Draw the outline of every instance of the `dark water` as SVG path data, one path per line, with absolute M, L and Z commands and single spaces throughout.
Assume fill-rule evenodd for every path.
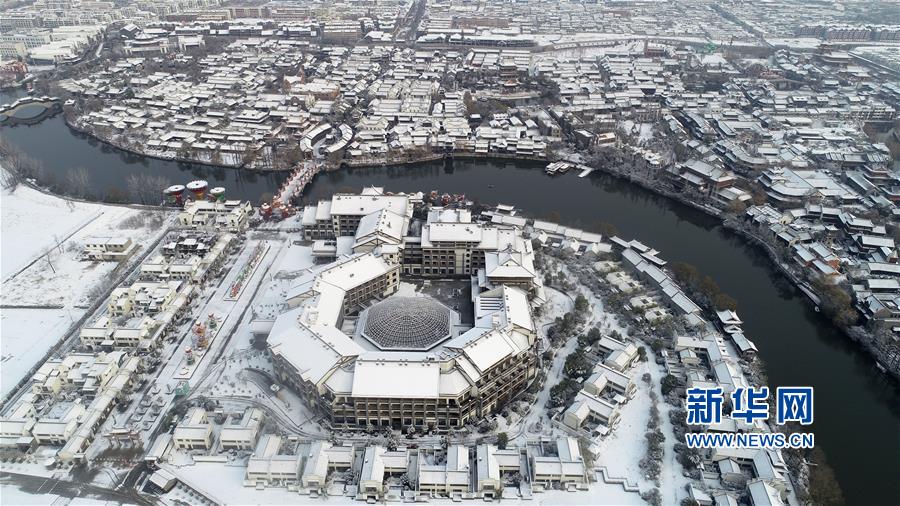
M 273 192 L 285 177 L 284 173 L 263 173 L 193 164 L 186 164 L 143 157 L 113 148 L 90 137 L 73 131 L 67 127 L 60 115 L 33 125 L 21 125 L 0 128 L 0 138 L 5 138 L 25 153 L 39 160 L 44 166 L 47 177 L 42 183 L 55 186 L 65 185 L 67 173 L 72 169 L 82 167 L 88 169 L 93 183 L 92 196 L 99 199 L 112 194 L 120 195 L 128 189 L 126 178 L 131 174 L 146 173 L 162 176 L 169 184 L 183 184 L 198 178 L 208 180 L 211 187 L 224 186 L 230 195 L 253 200 L 256 204 L 262 195 Z M 0 103 L 11 99 L 0 94 Z M 164 186 L 160 184 L 160 202 L 163 198 L 161 191 Z
M 585 179 L 572 173 L 550 179 L 534 164 L 456 161 L 451 168 L 439 163 L 403 168 L 354 169 L 321 175 L 308 190 L 307 201 L 327 197 L 337 191 L 357 191 L 365 185 L 382 185 L 390 191 L 431 191 L 462 193 L 478 202 L 513 204 L 534 217 L 544 218 L 558 215 L 563 223 L 595 231 L 602 221 L 614 224 L 625 238 L 636 238 L 660 251 L 667 261 L 687 261 L 714 278 L 724 291 L 737 299 L 746 334 L 755 341 L 767 366 L 770 388 L 782 385 L 814 385 L 816 443 L 824 449 L 850 504 L 900 504 L 900 388 L 881 374 L 868 356 L 862 353 L 808 304 L 803 295 L 777 273 L 762 252 L 720 226 L 716 219 L 610 176 L 596 173 Z M 229 195 L 257 201 L 263 194 L 272 192 L 284 175 L 261 175 L 235 170 L 190 166 L 132 156 L 72 134 L 57 116 L 32 127 L 0 128 L 0 134 L 45 164 L 49 172 L 62 179 L 69 167 L 82 166 L 88 168 L 98 188 L 123 187 L 126 175 L 144 171 L 163 175 L 177 183 L 200 177 L 227 188 Z

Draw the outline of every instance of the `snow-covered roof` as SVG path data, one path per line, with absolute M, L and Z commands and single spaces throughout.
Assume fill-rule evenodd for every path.
M 322 380 L 326 374 L 348 357 L 356 356 L 364 352 L 363 348 L 337 329 L 326 325 L 306 326 L 300 323 L 299 318 L 306 308 L 300 307 L 282 314 L 276 319 L 268 338 L 268 343 L 273 354 L 278 355 L 294 366 L 304 379 L 316 383 Z
M 413 398 L 438 398 L 440 391 L 440 364 L 436 362 L 396 359 L 392 353 L 378 353 L 370 352 L 356 361 L 354 375 L 352 393 L 354 397 L 390 397 Z
M 408 221 L 405 216 L 396 213 L 388 209 L 381 209 L 365 216 L 361 219 L 355 235 L 357 242 L 361 242 L 368 237 L 376 235 L 393 241 L 399 243 L 406 234 L 407 231 Z
M 475 224 L 465 223 L 429 223 L 423 229 L 423 244 L 433 242 L 480 242 L 482 238 L 482 227 Z
M 405 216 L 411 213 L 411 204 L 407 195 L 354 195 L 343 194 L 332 197 L 330 212 L 333 215 L 347 215 L 364 216 L 382 209 L 387 209 L 396 214 Z

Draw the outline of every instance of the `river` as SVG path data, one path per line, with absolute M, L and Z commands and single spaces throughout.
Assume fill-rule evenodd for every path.
M 325 198 L 337 191 L 357 191 L 365 185 L 380 185 L 391 191 L 431 191 L 462 193 L 478 202 L 512 204 L 538 219 L 556 215 L 565 224 L 595 231 L 602 221 L 615 225 L 623 237 L 637 239 L 660 251 L 664 260 L 689 262 L 714 279 L 724 291 L 736 299 L 746 334 L 755 341 L 767 369 L 770 388 L 782 385 L 814 385 L 816 443 L 825 450 L 849 504 L 900 504 L 900 387 L 877 370 L 873 361 L 811 307 L 804 295 L 778 273 L 762 251 L 723 227 L 716 218 L 598 171 L 583 179 L 572 173 L 550 178 L 535 164 L 511 162 L 457 161 L 449 167 L 440 162 L 404 167 L 387 167 L 345 170 L 320 175 L 307 190 L 307 200 Z M 43 163 L 48 174 L 62 181 L 68 168 L 82 166 L 88 169 L 97 189 L 123 188 L 126 175 L 146 171 L 161 174 L 176 184 L 203 177 L 213 185 L 225 186 L 229 195 L 257 202 L 262 195 L 274 191 L 284 174 L 257 174 L 240 170 L 188 165 L 133 156 L 69 131 L 59 115 L 36 125 L 1 128 L 0 135 Z

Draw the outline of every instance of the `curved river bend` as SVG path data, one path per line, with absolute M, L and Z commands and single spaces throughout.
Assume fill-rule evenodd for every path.
M 512 204 L 537 218 L 559 213 L 564 224 L 595 231 L 600 222 L 614 223 L 624 237 L 635 238 L 657 249 L 665 260 L 690 262 L 717 281 L 723 290 L 737 299 L 746 334 L 757 342 L 772 388 L 781 385 L 811 385 L 815 387 L 815 440 L 825 451 L 850 504 L 900 504 L 900 387 L 877 371 L 872 360 L 813 310 L 802 294 L 777 273 L 763 252 L 719 225 L 719 220 L 626 182 L 601 173 L 578 179 L 573 173 L 549 179 L 534 163 L 456 162 L 451 166 L 435 163 L 406 167 L 391 167 L 345 170 L 321 175 L 307 190 L 307 200 L 325 198 L 337 191 L 357 191 L 365 185 L 380 185 L 391 191 L 430 191 L 461 193 L 479 202 Z M 176 184 L 203 177 L 214 186 L 226 186 L 229 195 L 257 202 L 263 194 L 273 192 L 285 175 L 276 173 L 260 174 L 240 170 L 188 165 L 131 155 L 69 131 L 59 116 L 35 125 L 0 129 L 0 135 L 43 163 L 49 176 L 63 182 L 70 167 L 87 167 L 98 192 L 125 188 L 125 178 L 132 173 L 149 172 L 162 175 Z

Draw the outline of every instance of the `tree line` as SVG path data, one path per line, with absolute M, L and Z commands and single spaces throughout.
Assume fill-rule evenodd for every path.
M 695 265 L 684 262 L 673 262 L 670 267 L 675 278 L 679 285 L 687 292 L 690 297 L 701 305 L 717 311 L 737 309 L 737 301 L 726 293 L 722 291 L 718 285 L 710 276 L 702 274 Z

